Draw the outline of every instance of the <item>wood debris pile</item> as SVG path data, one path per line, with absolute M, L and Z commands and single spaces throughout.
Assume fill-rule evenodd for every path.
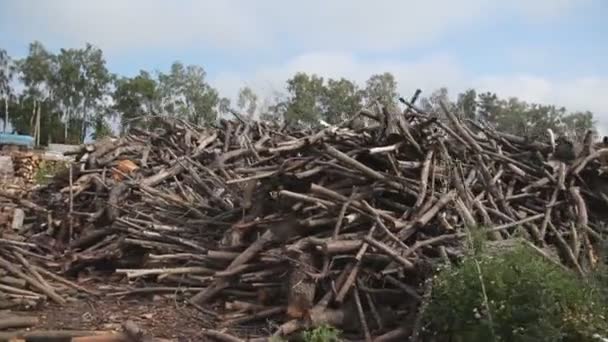
M 109 270 L 132 281 L 123 295 L 182 291 L 187 299 L 209 315 L 213 326 L 235 328 L 259 324 L 271 331 L 257 333 L 285 335 L 306 327 L 332 324 L 353 335 L 380 341 L 410 335 L 416 328 L 417 307 L 424 296 L 424 283 L 439 262 L 460 258 L 470 230 L 482 231 L 489 239 L 498 241 L 521 235 L 548 258 L 547 250 L 555 251 L 560 264 L 582 275 L 597 264 L 597 249 L 605 230 L 603 221 L 608 213 L 608 197 L 599 189 L 607 184 L 598 171 L 608 150 L 596 148 L 589 136 L 583 149 L 573 160 L 550 160 L 552 145 L 495 131 L 477 122 L 465 121 L 448 112 L 441 119 L 427 114 L 408 103 L 407 110 L 362 110 L 353 120 L 321 129 L 288 129 L 265 123 L 244 120 L 222 121 L 214 128 L 199 128 L 178 120 L 156 119 L 150 122 L 151 130 L 134 130 L 128 137 L 102 140 L 79 151 L 75 166 L 38 193 L 28 210 L 39 218 L 40 228 L 26 232 L 27 244 L 37 241 L 30 253 L 53 253 L 64 276 L 69 277 L 95 270 Z M 29 271 L 29 285 L 52 298 L 51 293 L 36 285 L 38 268 L 27 265 L 26 246 L 5 242 L 0 266 L 10 274 Z M 355 124 L 365 118 L 369 125 Z

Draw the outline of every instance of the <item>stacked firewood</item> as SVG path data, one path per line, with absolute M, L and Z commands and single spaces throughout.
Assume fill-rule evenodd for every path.
M 24 179 L 27 183 L 31 184 L 35 182 L 36 173 L 40 165 L 41 161 L 40 156 L 32 152 L 17 152 L 12 155 L 15 172 L 15 177 Z
M 20 188 L 3 185 L 0 189 L 0 310 L 11 309 L 32 309 L 49 300 L 59 304 L 65 304 L 67 299 L 80 293 L 91 294 L 97 294 L 93 291 L 88 291 L 77 284 L 59 275 L 57 271 L 57 263 L 48 249 L 41 248 L 42 244 L 36 243 L 32 236 L 40 232 L 35 229 L 40 227 L 35 218 L 47 215 L 48 211 L 27 199 L 28 192 Z
M 38 193 L 28 208 L 40 217 L 40 232 L 32 232 L 32 238 L 46 238 L 33 249 L 69 249 L 70 257 L 60 262 L 66 277 L 97 269 L 109 270 L 129 280 L 129 288 L 112 295 L 180 293 L 211 317 L 209 325 L 236 328 L 270 320 L 277 324 L 270 333 L 283 336 L 306 327 L 330 324 L 368 340 L 402 339 L 415 329 L 418 305 L 424 299 L 425 283 L 438 263 L 457 260 L 465 251 L 466 242 L 473 234 L 500 241 L 522 236 L 539 253 L 580 275 L 595 267 L 608 207 L 608 183 L 599 172 L 601 158 L 608 155 L 608 149 L 595 149 L 591 137 L 573 161 L 552 160 L 554 149 L 549 142 L 534 141 L 496 131 L 480 122 L 464 121 L 446 110 L 441 118 L 424 112 L 405 100 L 407 108 L 403 111 L 377 106 L 378 110 L 363 109 L 347 122 L 318 129 L 295 129 L 242 119 L 221 122 L 215 127 L 199 127 L 174 119 L 151 118 L 148 131 L 135 129 L 128 136 L 84 146 L 76 157 L 76 163 Z M 9 255 L 2 256 L 0 268 L 17 264 L 26 268 L 24 246 L 14 246 Z

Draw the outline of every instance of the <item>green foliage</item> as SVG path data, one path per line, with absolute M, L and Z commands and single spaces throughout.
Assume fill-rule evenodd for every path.
M 398 95 L 397 92 L 397 83 L 393 74 L 386 72 L 385 73 L 372 75 L 366 82 L 366 86 L 364 92 L 365 103 L 369 106 L 377 100 L 383 105 L 388 107 L 396 105 Z
M 94 140 L 98 140 L 105 137 L 114 135 L 111 127 L 109 123 L 103 115 L 98 115 L 95 119 L 93 126 L 93 130 L 92 137 Z
M 448 89 L 444 87 L 438 89 L 431 93 L 429 97 L 423 97 L 420 101 L 422 109 L 427 112 L 443 116 L 444 114 L 440 104 L 442 102 L 447 105 L 449 110 L 454 110 L 454 107 L 449 100 Z
M 289 94 L 289 98 L 283 102 L 279 102 L 269 108 L 271 113 L 282 113 L 285 120 L 288 124 L 294 124 L 298 122 L 308 125 L 315 125 L 321 119 L 331 123 L 337 123 L 341 121 L 354 113 L 359 109 L 363 97 L 363 93 L 353 82 L 343 78 L 338 80 L 330 79 L 325 83 L 323 78 L 314 75 L 310 75 L 303 73 L 298 73 L 294 77 L 287 81 Z
M 240 110 L 245 112 L 250 118 L 252 118 L 257 108 L 257 104 L 258 98 L 257 96 L 250 87 L 245 87 L 240 89 L 238 97 L 237 105 Z
M 496 122 L 496 118 L 500 111 L 501 107 L 499 100 L 496 94 L 488 92 L 478 94 L 478 103 L 479 113 L 478 118 L 487 122 Z
M 98 113 L 105 111 L 106 105 L 104 98 L 108 93 L 112 76 L 106 68 L 103 52 L 99 49 L 89 44 L 81 49 L 61 49 L 58 55 L 51 53 L 39 42 L 35 42 L 30 45 L 27 57 L 17 63 L 20 74 L 20 78 L 25 88 L 19 102 L 25 103 L 19 111 L 19 116 L 30 116 L 29 131 L 33 132 L 36 125 L 40 120 L 40 143 L 44 145 L 44 141 L 82 142 L 88 134 L 87 128 L 96 125 Z M 74 134 L 71 125 L 78 121 L 76 139 L 69 134 Z M 63 137 L 54 132 L 62 129 Z M 31 116 L 25 107 L 31 106 Z
M 50 88 L 50 83 L 52 79 L 55 66 L 55 56 L 46 50 L 46 48 L 39 42 L 36 41 L 30 44 L 27 57 L 19 62 L 19 67 L 21 74 L 21 79 L 27 89 L 26 88 L 26 93 L 40 101 L 49 96 Z
M 91 126 L 96 125 L 99 120 L 96 114 L 106 110 L 103 100 L 104 96 L 109 93 L 109 87 L 113 78 L 106 67 L 106 62 L 101 50 L 87 43 L 84 49 L 80 51 L 81 60 L 81 78 L 84 79 L 82 89 L 82 108 L 80 138 L 83 142 L 87 135 L 87 129 Z
M 584 282 L 573 275 L 549 263 L 525 246 L 519 246 L 496 256 L 484 255 L 467 257 L 459 267 L 442 270 L 435 278 L 432 298 L 424 317 L 426 324 L 424 333 L 429 340 L 474 341 L 593 341 L 592 335 L 598 333 L 605 336 L 608 332 L 607 309 L 603 298 L 592 284 Z M 480 267 L 485 287 L 490 313 L 486 312 L 477 263 Z
M 202 67 L 194 65 L 185 66 L 180 62 L 174 62 L 169 73 L 165 74 L 161 73 L 158 78 L 160 95 L 161 95 L 161 109 L 164 114 L 177 116 L 198 124 L 212 122 L 216 120 L 218 113 L 218 105 L 220 100 L 218 92 L 206 82 L 206 72 Z
M 276 92 L 273 97 L 269 97 L 265 98 L 260 109 L 260 114 L 259 116 L 260 120 L 271 122 L 278 123 L 283 119 L 288 106 L 287 102 L 284 98 L 282 94 Z
M 604 239 L 598 247 L 599 253 L 598 252 L 599 261 L 596 267 L 591 274 L 591 278 L 594 283 L 597 287 L 602 297 L 608 302 L 608 240 Z
M 570 136 L 574 141 L 581 141 L 588 130 L 594 130 L 595 122 L 592 112 L 580 112 L 568 113 L 564 107 L 559 108 L 555 106 L 530 103 L 515 98 L 501 99 L 494 93 L 482 93 L 477 96 L 477 101 L 474 101 L 475 92 L 470 90 L 465 93 L 459 95 L 459 101 L 456 107 L 468 117 L 481 119 L 491 124 L 498 130 L 531 138 L 546 136 L 546 130 L 550 128 L 557 134 Z
M 121 121 L 121 128 L 124 134 L 131 127 L 141 126 L 146 116 L 153 113 L 159 102 L 159 98 L 158 85 L 155 79 L 153 79 L 149 73 L 145 71 L 140 71 L 139 75 L 132 78 L 120 78 L 115 81 L 115 89 L 113 94 L 114 102 L 113 109 L 120 113 Z
M 41 131 L 40 144 L 45 145 L 51 142 L 61 142 L 65 141 L 63 137 L 64 135 L 64 123 L 62 122 L 60 113 L 53 108 L 53 105 L 49 100 L 42 103 L 37 103 L 41 108 L 41 112 L 46 114 L 41 117 Z M 9 102 L 9 110 L 10 114 L 9 119 L 13 127 L 13 130 L 22 134 L 33 134 L 34 124 L 34 117 L 33 113 L 34 105 L 34 99 L 26 95 L 22 95 L 19 102 Z M 79 127 L 80 121 L 76 118 L 73 119 L 74 126 L 69 131 L 69 136 L 74 140 L 68 140 L 68 143 L 79 143 Z
M 57 57 L 58 71 L 53 77 L 52 82 L 58 101 L 58 105 L 63 114 L 63 118 L 66 125 L 64 125 L 64 140 L 68 140 L 69 125 L 73 118 L 78 114 L 82 101 L 84 84 L 85 80 L 81 73 L 81 68 L 82 60 L 81 51 L 76 49 L 61 49 L 60 53 Z
M 13 81 L 16 71 L 16 63 L 11 59 L 6 50 L 0 49 L 0 100 L 3 100 L 0 103 L 0 112 L 4 110 L 4 115 L 0 117 L 3 122 L 3 132 L 6 132 L 7 126 L 9 122 L 9 102 L 14 98 L 15 94 L 10 83 Z
M 230 107 L 231 103 L 230 99 L 223 97 L 218 102 L 218 106 L 217 104 L 218 109 L 218 113 L 221 115 L 224 115 L 230 112 Z
M 349 80 L 342 78 L 338 80 L 329 79 L 323 90 L 323 94 L 321 98 L 323 117 L 327 122 L 334 124 L 343 120 L 356 113 L 356 111 L 360 108 L 363 96 L 363 92 L 359 90 L 356 84 Z
M 341 336 L 341 331 L 331 326 L 327 325 L 323 325 L 316 328 L 303 331 L 297 336 L 291 340 L 306 342 L 341 342 L 340 334 Z M 269 338 L 269 342 L 284 342 L 288 341 L 285 338 L 277 336 L 273 336 Z
M 302 338 L 304 342 L 337 342 L 341 341 L 340 338 L 340 331 L 333 327 L 325 325 L 313 329 L 302 332 Z
M 108 71 L 103 52 L 89 43 L 80 48 L 60 49 L 56 55 L 47 49 L 38 41 L 30 43 L 27 56 L 20 60 L 12 60 L 6 51 L 0 49 L 0 111 L 5 130 L 9 124 L 22 132 L 33 134 L 39 123 L 41 133 L 37 138 L 42 145 L 49 142 L 79 143 L 91 134 L 98 136 L 111 133 L 109 122 L 119 116 L 122 134 L 136 126 L 148 127 L 146 117 L 153 115 L 177 116 L 199 124 L 213 122 L 218 116 L 229 112 L 230 100 L 220 96 L 216 90 L 208 84 L 206 71 L 202 67 L 174 62 L 168 72 L 151 73 L 144 71 L 133 77 L 117 77 Z M 357 111 L 362 103 L 369 105 L 376 103 L 397 108 L 397 83 L 393 74 L 386 72 L 370 76 L 361 90 L 355 82 L 342 78 L 324 80 L 321 76 L 298 73 L 286 82 L 287 94 L 268 98 L 262 104 L 252 88 L 245 87 L 240 90 L 236 104 L 241 111 L 252 117 L 258 112 L 261 119 L 293 125 L 298 123 L 314 127 L 321 119 L 334 125 Z M 544 136 L 547 128 L 551 128 L 558 135 L 564 134 L 580 141 L 587 131 L 595 126 L 593 114 L 589 112 L 568 113 L 564 108 L 524 102 L 516 98 L 502 99 L 492 92 L 479 93 L 472 89 L 458 95 L 455 103 L 450 102 L 447 88 L 442 88 L 419 100 L 419 105 L 430 112 L 442 114 L 439 103 L 443 102 L 452 110 L 467 118 L 482 119 L 499 130 L 526 136 L 531 139 Z M 15 77 L 20 84 L 13 87 Z
M 571 136 L 578 141 L 582 141 L 587 131 L 594 128 L 596 122 L 595 121 L 593 115 L 589 110 L 584 112 L 577 112 L 564 116 L 562 119 L 566 129 Z
M 323 78 L 314 75 L 310 75 L 303 73 L 297 73 L 295 76 L 287 81 L 287 86 L 290 96 L 286 106 L 286 110 L 284 116 L 285 121 L 289 124 L 295 124 L 299 121 L 304 124 L 315 124 L 321 116 L 322 111 L 321 102 L 324 90 L 323 82 Z
M 476 101 L 477 95 L 475 89 L 469 89 L 463 93 L 459 94 L 456 106 L 460 113 L 461 111 L 465 118 L 472 119 L 476 118 L 477 105 Z
M 48 184 L 53 177 L 68 168 L 68 164 L 63 162 L 51 161 L 42 160 L 40 163 L 38 168 L 35 173 L 34 178 L 35 182 L 40 185 Z

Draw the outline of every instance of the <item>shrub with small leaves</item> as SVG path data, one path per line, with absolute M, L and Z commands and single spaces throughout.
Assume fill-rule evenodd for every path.
M 68 169 L 67 163 L 61 162 L 49 161 L 43 160 L 38 167 L 34 176 L 35 183 L 41 185 L 49 183 L 53 176 L 64 170 Z
M 432 297 L 424 317 L 425 325 L 423 333 L 427 341 L 598 341 L 594 334 L 608 336 L 607 309 L 603 298 L 595 286 L 548 262 L 526 246 L 521 245 L 501 254 L 492 256 L 483 254 L 466 257 L 459 266 L 442 270 L 435 277 Z M 488 298 L 483 297 L 481 278 Z
M 340 331 L 333 327 L 324 325 L 313 329 L 304 331 L 302 334 L 302 338 L 304 342 L 341 342 L 340 335 Z

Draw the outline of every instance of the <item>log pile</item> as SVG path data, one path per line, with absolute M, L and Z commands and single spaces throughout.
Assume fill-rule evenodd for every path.
M 36 173 L 40 166 L 41 160 L 40 156 L 35 153 L 31 152 L 17 152 L 12 154 L 13 162 L 15 170 L 15 177 L 21 178 L 25 180 L 28 184 L 33 184 L 35 180 Z
M 111 295 L 179 293 L 210 317 L 209 327 L 226 327 L 241 333 L 244 326 L 268 329 L 255 331 L 260 335 L 287 335 L 306 327 L 331 324 L 368 341 L 402 340 L 414 331 L 418 307 L 425 293 L 424 283 L 438 263 L 457 260 L 464 252 L 466 241 L 475 233 L 497 241 L 523 236 L 540 254 L 581 275 L 595 267 L 608 208 L 608 184 L 598 171 L 608 149 L 595 149 L 591 138 L 577 158 L 566 162 L 552 159 L 552 145 L 496 131 L 478 122 L 463 120 L 447 110 L 441 118 L 424 112 L 404 100 L 408 108 L 403 112 L 390 108 L 364 109 L 349 121 L 319 129 L 292 129 L 244 119 L 222 121 L 215 127 L 197 127 L 179 120 L 155 118 L 149 122 L 150 130 L 134 129 L 128 137 L 102 140 L 77 152 L 75 165 L 38 192 L 27 209 L 39 218 L 39 231 L 29 230 L 26 243 L 37 243 L 28 252 L 57 254 L 55 270 L 70 278 L 94 270 L 110 271 L 129 280 L 129 288 Z M 1 266 L 7 274 L 25 273 L 28 286 L 53 299 L 48 284 L 37 284 L 39 268 L 26 266 L 26 246 L 16 244 L 2 252 Z M 371 124 L 357 126 L 362 117 Z M 275 322 L 270 332 L 266 320 Z M 209 329 L 210 335 L 224 333 Z

